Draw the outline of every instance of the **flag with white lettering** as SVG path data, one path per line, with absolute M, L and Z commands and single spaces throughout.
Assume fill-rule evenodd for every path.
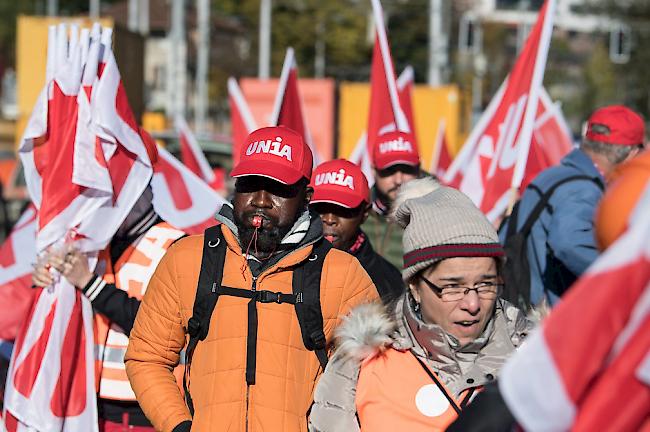
M 528 158 L 548 50 L 550 43 L 557 0 L 547 0 L 540 10 L 536 24 L 532 29 L 524 47 L 508 76 L 490 103 L 446 174 L 445 181 L 453 185 L 462 176 L 459 186 L 492 221 L 498 219 L 504 212 L 513 198 L 513 191 L 519 188 L 523 179 Z
M 285 126 L 297 132 L 302 136 L 304 141 L 312 151 L 314 166 L 316 166 L 324 160 L 319 154 L 313 143 L 304 112 L 302 99 L 300 95 L 298 84 L 298 70 L 293 48 L 288 48 L 285 57 L 270 123 L 273 126 Z
M 232 155 L 233 159 L 233 166 L 236 166 L 239 160 L 239 155 L 248 135 L 258 128 L 247 102 L 235 78 L 231 77 L 228 80 L 228 85 L 229 101 L 231 116 Z
M 647 430 L 650 407 L 650 229 L 650 182 L 646 183 L 645 192 L 639 201 L 631 218 L 628 230 L 599 257 L 586 272 L 571 288 L 535 333 L 531 334 L 517 353 L 509 360 L 501 371 L 499 386 L 505 401 L 518 422 L 526 431 L 593 431 L 597 430 L 628 431 Z
M 559 163 L 563 157 L 569 153 L 573 147 L 572 136 L 560 107 L 552 101 L 545 88 L 543 86 L 540 91 L 538 109 L 535 121 L 531 145 L 523 179 L 519 190 L 524 190 L 531 181 L 543 170 Z

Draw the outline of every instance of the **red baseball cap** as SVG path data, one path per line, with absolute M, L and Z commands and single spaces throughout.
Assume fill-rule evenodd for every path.
M 373 146 L 373 164 L 376 169 L 384 169 L 394 165 L 403 164 L 413 166 L 420 166 L 420 160 L 417 147 L 412 135 L 409 133 L 398 131 L 388 132 L 377 137 Z
M 231 172 L 233 178 L 253 175 L 267 177 L 284 184 L 294 184 L 304 177 L 309 181 L 311 177 L 313 160 L 312 152 L 303 140 L 300 134 L 288 128 L 281 126 L 262 128 L 252 132 L 247 138 L 242 148 L 239 162 Z
M 587 124 L 587 128 L 585 136 L 588 140 L 616 145 L 622 145 L 626 146 L 643 144 L 645 139 L 645 124 L 643 118 L 638 114 L 625 106 L 619 105 L 613 105 L 601 108 L 595 111 L 590 117 Z
M 344 159 L 337 159 L 320 164 L 314 171 L 311 186 L 315 189 L 310 203 L 330 203 L 349 208 L 356 208 L 363 202 L 369 203 L 369 189 L 368 182 L 360 167 L 353 163 Z

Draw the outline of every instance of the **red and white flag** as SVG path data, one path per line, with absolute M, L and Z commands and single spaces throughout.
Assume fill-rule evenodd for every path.
M 512 190 L 518 189 L 523 179 L 531 143 L 548 50 L 550 43 L 557 0 L 547 0 L 539 12 L 537 23 L 533 27 L 524 47 L 511 72 L 485 111 L 465 144 L 446 173 L 445 182 L 453 185 L 460 179 L 459 189 L 468 195 L 490 220 L 494 221 L 503 214 L 512 198 Z
M 258 128 L 247 102 L 237 82 L 234 78 L 230 77 L 228 81 L 229 102 L 231 114 L 232 155 L 233 159 L 233 167 L 238 163 L 241 149 L 244 144 L 246 139 L 249 134 Z
M 200 178 L 202 179 L 212 187 L 215 182 L 216 177 L 206 158 L 193 133 L 187 124 L 184 118 L 178 116 L 175 121 L 175 126 L 179 136 L 179 141 L 181 160 L 186 167 Z
M 377 35 L 373 52 L 370 80 L 370 106 L 367 130 L 363 132 L 349 157 L 350 161 L 360 166 L 367 179 L 370 187 L 375 183 L 375 177 L 372 170 L 372 147 L 367 136 L 379 137 L 383 133 L 394 131 L 397 124 L 401 125 L 400 131 L 412 132 L 412 139 L 416 146 L 415 136 L 415 123 L 413 115 L 413 106 L 411 98 L 413 91 L 414 79 L 413 68 L 409 65 L 403 70 L 396 82 L 394 70 L 384 26 L 383 16 L 378 22 L 376 8 L 379 8 L 379 15 L 382 16 L 381 3 L 373 1 L 373 11 L 375 11 L 375 23 L 377 27 Z M 391 87 L 394 87 L 397 94 L 397 105 L 392 105 Z M 385 42 L 386 50 L 385 55 L 380 43 L 381 37 Z
M 0 304 L 3 312 L 0 316 L 0 340 L 9 341 L 15 340 L 20 327 L 24 321 L 33 300 L 35 292 L 31 287 L 32 264 L 36 259 L 36 252 L 37 212 L 34 206 L 30 205 L 23 213 L 16 223 L 11 232 L 0 247 Z
M 573 147 L 571 132 L 562 113 L 561 108 L 552 101 L 545 88 L 543 86 L 540 91 L 538 109 L 535 121 L 532 140 L 524 175 L 521 185 L 520 190 L 524 190 L 531 181 L 542 171 L 559 163 L 563 157 L 569 153 Z
M 406 118 L 409 128 L 409 130 L 413 132 L 413 142 L 417 145 L 415 130 L 414 112 L 413 107 L 412 97 L 414 86 L 414 71 L 412 66 L 407 65 L 397 79 L 396 84 L 398 95 L 399 104 Z
M 367 129 L 367 145 L 371 154 L 375 142 L 381 134 L 397 130 L 408 133 L 412 132 L 406 116 L 400 104 L 392 58 L 384 24 L 383 10 L 379 0 L 372 0 L 374 22 L 376 29 L 376 34 L 371 67 L 371 89 L 369 115 Z
M 226 201 L 221 195 L 214 190 L 204 181 L 191 171 L 164 148 L 158 148 L 158 159 L 154 166 L 154 174 L 151 182 L 153 194 L 153 205 L 156 212 L 161 218 L 173 226 L 190 234 L 201 234 L 207 228 L 216 224 L 215 216 Z
M 285 57 L 270 123 L 273 126 L 285 126 L 297 132 L 302 136 L 304 141 L 312 150 L 314 167 L 319 165 L 323 160 L 315 147 L 308 127 L 298 86 L 298 71 L 293 48 L 288 48 Z
M 452 162 L 452 158 L 449 152 L 446 137 L 446 123 L 444 118 L 440 120 L 436 137 L 436 141 L 433 149 L 433 153 L 429 172 L 434 175 L 439 179 L 444 178 L 446 172 Z
M 64 252 L 72 244 L 88 254 L 91 268 L 96 264 L 95 254 L 106 246 L 148 184 L 153 171 L 151 159 L 155 157 L 155 148 L 147 147 L 130 109 L 111 47 L 111 30 L 95 26 L 91 32 L 61 25 L 49 31 L 46 83 L 29 121 L 19 149 L 31 197 L 38 210 L 38 230 L 35 249 L 39 254 Z M 40 431 L 96 431 L 98 427 L 94 368 L 93 313 L 90 302 L 63 278 L 57 277 L 53 286 L 39 291 L 16 341 L 8 374 L 4 405 L 9 429 L 31 428 Z
M 648 430 L 650 407 L 650 218 L 650 181 L 634 212 L 627 232 L 608 248 L 572 287 L 543 323 L 542 327 L 530 336 L 519 351 L 508 361 L 501 372 L 499 386 L 505 401 L 519 423 L 527 431 L 593 431 L 598 430 L 633 431 Z

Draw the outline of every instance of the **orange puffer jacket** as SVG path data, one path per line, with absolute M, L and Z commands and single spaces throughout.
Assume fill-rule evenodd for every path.
M 247 298 L 220 296 L 210 322 L 210 328 L 206 339 L 198 343 L 192 358 L 190 390 L 195 410 L 191 431 L 307 431 L 307 414 L 316 382 L 322 371 L 316 355 L 304 347 L 294 307 L 290 304 L 258 303 L 258 323 L 256 385 L 246 386 Z M 172 373 L 186 341 L 187 323 L 192 314 L 202 254 L 203 236 L 191 236 L 181 240 L 171 247 L 159 265 L 146 291 L 133 328 L 125 361 L 127 373 L 140 405 L 156 429 L 162 431 L 172 431 L 178 424 L 192 419 Z M 377 298 L 376 288 L 355 257 L 333 248 L 324 261 L 321 283 L 321 301 L 325 334 L 329 343 L 340 318 L 356 305 Z M 309 258 L 313 246 L 304 246 L 286 255 L 278 263 L 263 271 L 257 279 L 257 290 L 292 292 L 292 266 Z M 226 226 L 221 225 L 227 246 L 222 284 L 226 286 L 251 289 L 252 277 L 236 237 Z

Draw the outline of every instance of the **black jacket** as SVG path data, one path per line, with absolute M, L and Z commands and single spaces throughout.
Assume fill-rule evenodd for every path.
M 357 251 L 351 252 L 359 261 L 370 277 L 377 288 L 377 290 L 384 304 L 387 304 L 401 296 L 404 291 L 405 287 L 400 271 L 392 264 L 376 252 L 373 248 L 368 238 L 364 233 L 365 239 Z

